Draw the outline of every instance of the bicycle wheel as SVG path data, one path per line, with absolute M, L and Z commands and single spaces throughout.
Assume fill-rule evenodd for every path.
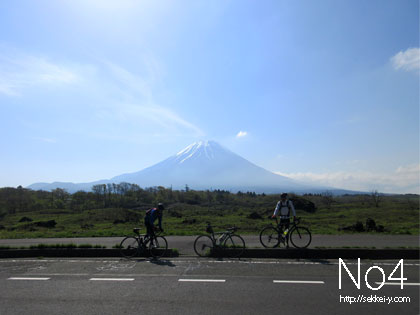
M 167 251 L 168 245 L 166 238 L 162 236 L 155 236 L 151 242 L 149 244 L 149 250 L 151 255 L 156 258 L 163 257 Z
M 305 227 L 299 227 L 297 226 L 291 231 L 290 236 L 290 240 L 293 246 L 297 248 L 306 248 L 311 242 L 311 234 L 309 230 Z
M 203 257 L 209 256 L 211 254 L 214 245 L 212 240 L 209 236 L 205 235 L 202 235 L 197 237 L 194 243 L 194 250 L 198 256 Z
M 223 245 L 227 250 L 228 256 L 232 258 L 239 257 L 242 255 L 245 249 L 245 242 L 241 236 L 234 234 L 233 235 L 229 235 L 226 239 Z
M 139 244 L 137 239 L 134 237 L 125 237 L 121 242 L 119 247 L 120 249 L 120 253 L 123 257 L 130 258 L 134 256 L 138 253 L 139 248 Z
M 277 229 L 272 226 L 270 226 L 263 228 L 263 229 L 260 233 L 260 241 L 262 245 L 266 248 L 273 248 L 278 246 L 280 242 L 281 238 Z

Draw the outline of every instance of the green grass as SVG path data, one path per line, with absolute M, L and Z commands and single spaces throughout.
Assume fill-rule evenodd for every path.
M 84 249 L 88 248 L 89 249 L 93 248 L 98 249 L 104 249 L 107 247 L 103 245 L 99 245 L 83 244 L 77 245 L 72 243 L 64 244 L 46 244 L 40 243 L 42 244 L 32 245 L 28 247 L 22 246 L 18 247 L 10 246 L 0 246 L 0 250 L 19 249 L 75 249 L 79 248 L 80 249 Z
M 144 209 L 138 210 L 115 208 L 107 208 L 81 211 L 61 210 L 53 209 L 2 215 L 0 219 L 0 238 L 82 237 L 103 237 L 131 235 L 133 227 L 142 227 L 141 232 L 145 232 L 143 223 Z M 358 220 L 365 224 L 367 218 L 375 219 L 376 225 L 382 225 L 385 229 L 383 233 L 373 232 L 362 232 L 367 234 L 419 235 L 419 196 L 384 196 L 379 207 L 375 207 L 362 196 L 351 196 L 335 197 L 335 201 L 329 210 L 324 206 L 317 196 L 304 197 L 314 202 L 317 207 L 316 212 L 310 213 L 297 209 L 297 215 L 302 218 L 301 225 L 308 227 L 313 234 L 350 234 L 354 233 L 340 229 L 355 224 Z M 215 231 L 222 231 L 228 227 L 235 226 L 239 227 L 237 234 L 245 235 L 250 234 L 258 234 L 261 229 L 268 224 L 276 223 L 266 218 L 273 213 L 275 204 L 253 205 L 242 204 L 226 206 L 219 204 L 211 207 L 178 203 L 168 206 L 164 213 L 163 225 L 166 235 L 190 235 L 205 234 L 207 222 L 211 222 Z M 36 225 L 40 222 L 44 222 L 54 220 L 57 225 L 49 228 Z M 249 215 L 253 212 L 259 213 L 264 219 L 250 219 Z M 19 222 L 23 217 L 29 218 L 33 221 Z

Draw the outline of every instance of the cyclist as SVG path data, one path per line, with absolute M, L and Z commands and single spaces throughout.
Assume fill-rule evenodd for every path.
M 153 239 L 155 236 L 154 229 L 154 223 L 157 218 L 158 220 L 158 225 L 161 232 L 163 232 L 162 223 L 162 213 L 164 209 L 163 203 L 159 203 L 157 207 L 156 208 L 152 208 L 146 211 L 146 214 L 144 219 L 144 223 L 146 227 L 147 231 L 147 236 L 151 237 Z
M 288 197 L 287 193 L 282 193 L 281 196 L 281 200 L 277 203 L 276 207 L 272 216 L 272 219 L 279 215 L 280 219 L 279 225 L 283 231 L 287 231 L 289 227 L 290 223 L 290 213 L 291 211 L 293 215 L 293 219 L 296 220 L 296 214 L 294 206 L 291 200 L 288 199 Z

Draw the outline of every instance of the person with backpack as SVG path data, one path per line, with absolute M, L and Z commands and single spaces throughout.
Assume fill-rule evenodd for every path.
M 277 203 L 276 207 L 272 216 L 272 218 L 279 217 L 280 217 L 280 220 L 279 225 L 282 226 L 283 230 L 284 231 L 288 229 L 290 224 L 290 213 L 291 211 L 293 215 L 293 219 L 296 220 L 296 214 L 294 206 L 291 200 L 288 199 L 287 193 L 283 193 L 282 195 L 281 193 L 281 200 Z
M 163 203 L 159 203 L 157 207 L 156 208 L 152 208 L 146 211 L 146 214 L 144 218 L 144 223 L 147 230 L 147 235 L 150 237 L 154 238 L 155 234 L 154 232 L 155 226 L 154 228 L 154 223 L 158 218 L 158 226 L 161 232 L 163 232 L 164 231 L 162 227 L 162 213 L 164 209 Z

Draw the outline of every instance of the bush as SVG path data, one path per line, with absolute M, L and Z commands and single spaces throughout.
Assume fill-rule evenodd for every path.
M 92 224 L 85 224 L 81 225 L 81 228 L 84 229 L 90 229 L 94 228 L 94 225 Z
M 350 231 L 357 232 L 361 232 L 365 231 L 364 227 L 362 222 L 358 221 L 356 223 L 350 226 L 344 227 L 339 229 L 339 230 Z
M 54 228 L 56 225 L 57 224 L 55 220 L 50 220 L 48 221 L 40 221 L 35 223 L 36 226 L 48 228 Z
M 250 219 L 263 219 L 261 215 L 256 212 L 252 212 L 248 217 Z
M 33 220 L 31 218 L 27 217 L 23 217 L 18 221 L 21 222 L 32 222 Z
M 372 218 L 368 218 L 366 221 L 366 230 L 369 231 L 377 231 L 376 223 Z
M 178 213 L 180 212 L 174 211 L 170 211 L 169 214 L 171 217 L 182 218 L 182 214 Z
M 294 207 L 298 210 L 302 210 L 309 213 L 314 213 L 316 210 L 315 204 L 312 202 L 308 200 L 303 198 L 294 197 L 290 199 L 293 203 Z
M 197 222 L 197 220 L 195 219 L 186 219 L 181 222 L 184 224 L 193 224 Z
M 378 225 L 376 229 L 376 232 L 380 232 L 381 233 L 385 231 L 385 229 L 383 225 Z

